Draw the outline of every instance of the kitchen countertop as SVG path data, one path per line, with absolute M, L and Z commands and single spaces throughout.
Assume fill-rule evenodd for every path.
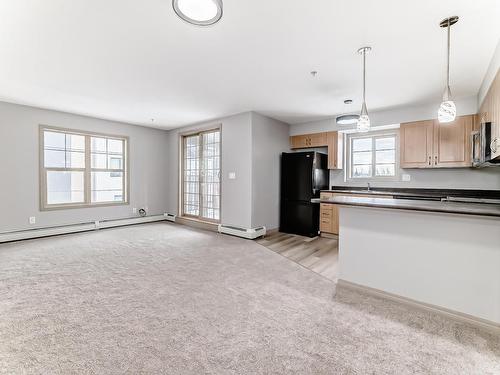
M 319 199 L 320 203 L 379 208 L 423 211 L 470 215 L 474 215 L 496 217 L 500 217 L 500 204 L 472 203 L 420 200 L 401 199 L 381 198 L 357 197 L 334 197 L 326 199 Z
M 492 202 L 495 203 L 499 203 L 500 201 L 500 190 L 483 190 L 461 189 L 438 189 L 416 188 L 382 188 L 374 187 L 369 190 L 365 187 L 333 186 L 331 190 L 322 190 L 322 192 L 352 194 L 387 195 L 399 198 L 419 198 L 439 200 L 446 198 L 464 198 L 464 200 L 471 198 L 475 199 L 494 200 L 498 200 L 499 202 Z

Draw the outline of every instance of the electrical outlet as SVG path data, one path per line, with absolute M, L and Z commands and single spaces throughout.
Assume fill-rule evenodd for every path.
M 407 182 L 411 181 L 411 175 L 407 174 L 402 174 L 402 181 Z
M 36 224 L 36 217 L 29 217 L 29 224 L 34 225 L 32 224 Z
M 137 208 L 134 207 L 132 210 L 134 214 L 137 214 L 137 210 L 138 212 Z

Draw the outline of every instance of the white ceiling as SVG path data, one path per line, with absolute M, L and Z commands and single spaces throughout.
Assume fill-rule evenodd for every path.
M 360 106 L 361 80 L 361 57 L 355 52 L 360 46 L 371 45 L 374 51 L 367 57 L 367 103 L 370 110 L 439 101 L 444 87 L 446 49 L 446 32 L 438 27 L 439 20 L 457 14 L 461 19 L 452 29 L 452 90 L 456 98 L 476 95 L 500 36 L 500 0 L 376 0 L 224 0 L 224 17 L 219 24 L 206 28 L 192 26 L 178 19 L 172 9 L 170 0 L 5 0 L 0 2 L 0 100 L 151 126 L 151 118 L 155 119 L 154 125 L 169 128 L 250 110 L 254 110 L 291 123 L 298 123 L 344 112 L 343 99 L 352 97 L 354 111 Z M 313 69 L 319 72 L 315 79 L 309 74 Z

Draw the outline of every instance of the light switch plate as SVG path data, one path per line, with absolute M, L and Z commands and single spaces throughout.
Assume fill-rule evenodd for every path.
M 402 174 L 402 181 L 407 182 L 411 181 L 411 175 L 409 174 Z
M 232 180 L 236 179 L 236 173 L 234 172 L 229 172 L 228 177 L 231 181 Z

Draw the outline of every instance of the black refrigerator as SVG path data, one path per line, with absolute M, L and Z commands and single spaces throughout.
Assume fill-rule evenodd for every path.
M 290 233 L 312 237 L 317 236 L 319 232 L 319 225 L 320 207 L 319 203 L 312 203 L 311 199 L 320 197 L 320 190 L 328 190 L 329 176 L 327 155 L 312 151 L 310 152 L 282 153 L 281 166 L 281 183 L 280 232 Z

